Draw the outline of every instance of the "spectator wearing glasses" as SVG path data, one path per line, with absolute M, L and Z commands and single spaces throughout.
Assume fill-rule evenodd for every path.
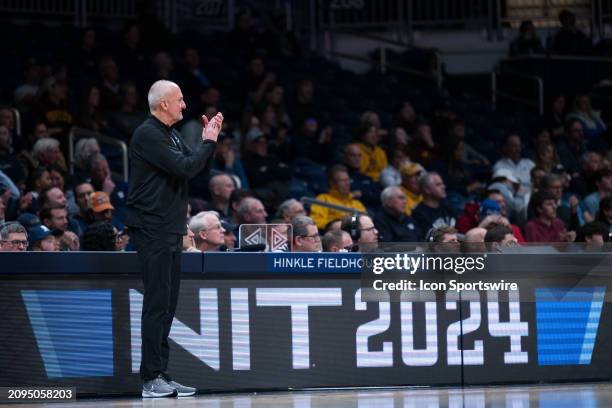
M 7 223 L 0 226 L 0 251 L 4 252 L 11 251 L 26 251 L 28 247 L 28 235 L 26 229 L 20 224 L 16 222 L 10 222 L 12 223 Z
M 341 225 L 341 229 L 349 234 L 359 252 L 370 252 L 375 250 L 378 246 L 378 232 L 372 220 L 369 216 L 355 213 L 342 219 Z
M 293 252 L 321 252 L 322 249 L 321 244 L 321 238 L 319 235 L 317 227 L 315 223 L 310 217 L 303 215 L 295 216 L 291 222 L 293 230 Z
M 215 211 L 203 211 L 192 217 L 189 223 L 188 227 L 193 232 L 196 248 L 203 252 L 213 252 L 220 251 L 221 246 L 225 245 L 225 230 L 218 215 Z

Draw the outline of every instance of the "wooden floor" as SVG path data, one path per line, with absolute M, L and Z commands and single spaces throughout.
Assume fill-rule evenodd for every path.
M 415 388 L 326 390 L 265 393 L 201 395 L 187 398 L 156 399 L 125 398 L 80 400 L 70 403 L 26 404 L 13 405 L 17 407 L 36 407 L 47 406 L 60 408 L 71 407 L 145 407 L 164 408 L 171 407 L 192 408 L 262 408 L 275 407 L 298 408 L 320 408 L 324 407 L 347 408 L 435 408 L 439 407 L 460 408 L 498 407 L 511 408 L 589 408 L 612 407 L 612 382 L 603 383 L 520 386 L 501 386 L 458 388 Z

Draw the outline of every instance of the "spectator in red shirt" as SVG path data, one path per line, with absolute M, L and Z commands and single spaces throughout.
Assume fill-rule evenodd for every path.
M 535 193 L 532 197 L 529 205 L 534 211 L 537 216 L 528 222 L 525 227 L 525 237 L 528 242 L 543 242 L 547 243 L 560 242 L 573 242 L 576 236 L 575 231 L 567 231 L 562 220 L 556 217 L 557 203 L 554 195 L 545 191 Z

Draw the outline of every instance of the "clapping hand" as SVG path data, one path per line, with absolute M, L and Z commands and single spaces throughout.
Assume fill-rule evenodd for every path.
M 201 120 L 203 127 L 202 136 L 202 140 L 211 140 L 216 142 L 219 134 L 222 129 L 223 115 L 219 112 L 209 121 L 205 115 L 202 115 Z

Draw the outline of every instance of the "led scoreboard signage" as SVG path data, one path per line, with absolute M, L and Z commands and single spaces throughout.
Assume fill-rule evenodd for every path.
M 519 284 L 516 290 L 459 290 L 379 291 L 375 300 L 363 295 L 367 289 L 359 271 L 345 267 L 336 271 L 307 271 L 308 267 L 274 266 L 274 260 L 291 254 L 251 254 L 233 258 L 203 257 L 204 273 L 186 275 L 182 283 L 179 307 L 170 334 L 172 354 L 170 371 L 177 377 L 201 389 L 216 390 L 359 386 L 477 384 L 608 379 L 612 377 L 610 328 L 606 293 L 610 278 L 592 267 L 587 275 L 534 272 L 526 280 L 496 271 L 477 276 L 479 281 L 492 282 L 501 278 Z M 141 287 L 138 274 L 103 276 L 82 274 L 37 276 L 4 275 L 0 291 L 0 301 L 5 317 L 0 324 L 0 367 L 0 385 L 75 385 L 79 394 L 125 394 L 139 390 Z M 316 264 L 329 255 L 317 255 L 299 262 Z M 469 281 L 466 273 L 457 279 L 464 283 Z M 223 274 L 218 264 L 222 262 L 227 266 Z

